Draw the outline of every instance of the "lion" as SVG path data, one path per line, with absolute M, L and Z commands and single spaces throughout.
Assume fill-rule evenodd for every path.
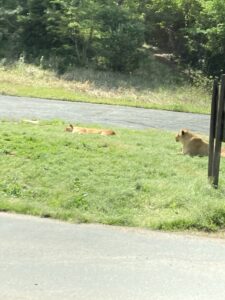
M 193 133 L 187 129 L 181 129 L 178 133 L 175 138 L 177 142 L 181 142 L 183 144 L 183 148 L 182 150 L 183 154 L 187 154 L 191 156 L 208 156 L 209 154 L 209 144 L 199 136 Z M 221 157 L 225 157 L 225 148 L 222 148 L 221 151 Z
M 193 156 L 208 156 L 209 152 L 209 144 L 199 136 L 193 133 L 187 129 L 181 129 L 178 133 L 175 138 L 177 142 L 181 142 L 183 144 L 183 148 L 182 150 L 183 154 Z
M 69 126 L 65 128 L 65 131 L 72 132 L 72 133 L 85 134 L 92 134 L 109 135 L 116 135 L 115 131 L 107 129 L 103 129 L 89 128 L 80 127 L 74 126 L 71 124 Z

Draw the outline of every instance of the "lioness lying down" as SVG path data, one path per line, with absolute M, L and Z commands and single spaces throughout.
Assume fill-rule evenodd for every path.
M 202 138 L 186 129 L 181 129 L 178 133 L 175 138 L 177 142 L 181 142 L 183 144 L 183 148 L 182 150 L 183 154 L 187 154 L 191 156 L 207 156 L 209 153 L 209 144 L 205 141 Z M 225 149 L 222 149 L 221 152 L 221 156 L 224 157 L 225 157 Z
M 89 128 L 80 127 L 74 126 L 71 124 L 69 126 L 65 128 L 65 131 L 72 132 L 72 133 L 85 134 L 93 134 L 110 135 L 114 135 L 116 134 L 115 131 L 107 129 L 103 129 Z

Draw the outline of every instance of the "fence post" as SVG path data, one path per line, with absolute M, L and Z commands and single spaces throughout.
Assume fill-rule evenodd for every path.
M 209 149 L 208 169 L 208 178 L 210 183 L 212 183 L 213 179 L 213 162 L 215 146 L 215 139 L 216 123 L 217 115 L 218 95 L 218 91 L 219 93 L 218 86 L 218 79 L 215 79 L 213 85 L 213 89 L 211 107 L 211 115 L 210 122 Z
M 223 126 L 224 112 L 225 92 L 225 75 L 222 75 L 221 82 L 221 86 L 218 104 L 217 111 L 216 127 L 215 138 L 215 145 L 213 159 L 213 166 L 212 170 L 213 184 L 216 189 L 218 187 L 219 175 L 220 158 L 221 152 L 221 148 L 223 136 Z

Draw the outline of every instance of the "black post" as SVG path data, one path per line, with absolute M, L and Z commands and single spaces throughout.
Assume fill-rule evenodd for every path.
M 213 184 L 216 189 L 218 186 L 219 176 L 220 156 L 221 152 L 221 148 L 223 132 L 223 126 L 224 112 L 225 92 L 225 75 L 222 75 L 221 82 L 221 87 L 219 100 L 218 104 L 218 108 L 216 126 L 215 142 L 215 146 L 213 160 Z
M 218 79 L 214 80 L 212 97 L 211 108 L 210 130 L 209 141 L 209 150 L 208 169 L 208 178 L 211 184 L 213 180 L 213 161 L 215 145 L 215 141 L 216 121 L 217 115 L 218 95 Z

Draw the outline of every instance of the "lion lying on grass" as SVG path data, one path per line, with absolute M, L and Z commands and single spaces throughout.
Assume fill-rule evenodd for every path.
M 183 154 L 186 154 L 192 156 L 208 156 L 209 152 L 209 144 L 199 136 L 186 129 L 181 129 L 178 133 L 175 138 L 177 142 L 181 142 L 183 144 L 183 148 L 182 150 Z M 221 152 L 221 156 L 224 157 L 225 157 L 225 149 L 222 149 Z
M 207 156 L 209 152 L 209 146 L 207 142 L 205 141 L 200 137 L 186 129 L 181 129 L 178 133 L 175 138 L 177 142 L 181 142 L 183 146 L 182 152 L 184 153 L 182 154 L 187 154 L 191 156 Z
M 115 131 L 107 129 L 103 129 L 89 128 L 80 127 L 74 126 L 71 124 L 69 126 L 65 128 L 65 131 L 72 132 L 72 133 L 85 134 L 92 134 L 109 135 L 114 135 L 116 134 Z

